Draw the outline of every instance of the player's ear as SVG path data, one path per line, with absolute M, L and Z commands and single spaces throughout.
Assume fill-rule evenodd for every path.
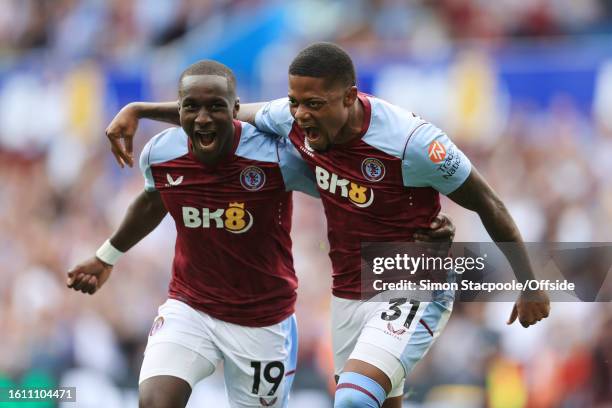
M 236 99 L 234 103 L 233 112 L 233 116 L 234 120 L 236 118 L 238 113 L 240 109 L 240 102 L 239 97 L 236 97 Z
M 345 95 L 343 101 L 345 107 L 349 107 L 353 105 L 357 99 L 358 91 L 356 86 L 351 86 L 345 93 Z

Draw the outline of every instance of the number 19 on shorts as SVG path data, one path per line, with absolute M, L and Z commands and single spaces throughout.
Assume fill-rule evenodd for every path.
M 283 380 L 285 372 L 285 368 L 283 363 L 279 361 L 273 361 L 263 365 L 263 371 L 262 368 L 262 362 L 256 361 L 252 361 L 251 366 L 254 370 L 252 392 L 254 394 L 259 395 L 259 391 L 262 380 L 272 385 L 272 387 L 267 394 L 269 396 L 273 396 Z

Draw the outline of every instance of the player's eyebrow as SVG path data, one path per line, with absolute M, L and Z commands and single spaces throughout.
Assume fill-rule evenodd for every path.
M 214 96 L 202 98 L 199 98 L 190 96 L 188 97 L 183 98 L 182 102 L 185 103 L 191 103 L 208 104 L 212 103 L 221 104 L 227 105 L 227 100 L 219 96 Z
M 222 104 L 227 105 L 227 101 L 223 98 L 221 97 L 215 96 L 208 99 L 209 104 L 210 103 L 218 103 Z
M 307 97 L 302 100 L 301 102 L 309 102 L 314 101 L 323 102 L 327 102 L 327 99 L 323 97 L 319 96 L 310 96 L 312 97 Z M 291 101 L 292 100 L 298 101 L 298 98 L 289 94 L 288 97 Z
M 195 99 L 191 97 L 184 97 L 183 99 L 182 97 L 181 104 L 191 103 L 194 103 L 195 101 Z

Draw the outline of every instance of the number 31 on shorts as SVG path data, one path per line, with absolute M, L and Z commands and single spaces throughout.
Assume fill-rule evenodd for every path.
M 402 311 L 400 307 L 408 302 L 408 305 L 411 305 L 403 325 L 405 328 L 409 329 L 420 306 L 420 301 L 410 300 L 406 298 L 394 298 L 389 301 L 388 311 L 383 311 L 381 314 L 381 318 L 386 321 L 393 321 L 398 319 L 402 316 Z

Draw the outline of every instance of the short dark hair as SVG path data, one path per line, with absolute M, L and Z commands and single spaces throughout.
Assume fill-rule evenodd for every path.
M 183 78 L 194 75 L 212 75 L 224 77 L 226 78 L 228 85 L 228 89 L 234 97 L 236 94 L 236 79 L 232 70 L 225 65 L 213 60 L 200 60 L 186 68 L 182 73 L 179 79 L 179 91 L 180 89 Z
M 318 42 L 310 45 L 299 52 L 292 62 L 289 68 L 289 75 L 323 78 L 329 79 L 331 83 L 337 83 L 346 86 L 356 86 L 356 75 L 353 63 L 349 55 L 342 48 L 335 44 L 326 42 Z

